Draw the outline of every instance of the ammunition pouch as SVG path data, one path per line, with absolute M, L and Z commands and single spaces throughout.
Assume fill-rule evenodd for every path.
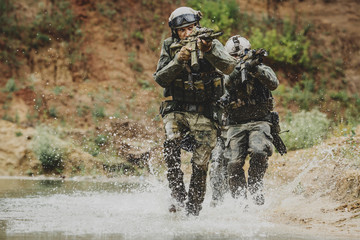
M 243 102 L 239 100 L 231 103 L 230 104 L 227 110 L 229 116 L 228 119 L 228 124 L 232 125 L 235 124 L 242 124 L 251 121 L 262 121 L 267 118 L 270 112 L 273 108 L 273 100 L 274 99 L 270 98 L 266 101 L 265 101 L 257 103 L 256 102 L 252 104 L 250 103 Z
M 216 72 L 209 73 L 191 73 L 193 81 L 186 80 L 182 79 L 177 79 L 173 82 L 172 86 L 171 93 L 173 100 L 178 101 L 184 102 L 199 103 L 209 102 L 218 100 L 223 94 L 223 76 Z

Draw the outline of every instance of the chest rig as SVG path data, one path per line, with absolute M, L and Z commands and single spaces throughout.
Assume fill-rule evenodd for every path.
M 169 95 L 172 95 L 173 100 L 185 103 L 202 104 L 206 104 L 217 101 L 224 93 L 223 81 L 224 77 L 223 74 L 218 71 L 205 59 L 203 57 L 200 51 L 198 51 L 197 54 L 199 66 L 198 70 L 192 69 L 189 63 L 184 63 L 185 66 L 183 70 L 172 83 L 169 90 Z M 177 47 L 170 47 L 170 53 L 172 60 L 176 53 L 180 51 L 181 45 Z

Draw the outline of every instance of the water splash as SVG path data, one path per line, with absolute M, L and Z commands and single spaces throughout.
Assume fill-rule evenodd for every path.
M 187 217 L 184 212 L 171 213 L 167 211 L 169 203 L 167 182 L 162 182 L 156 179 L 141 179 L 137 184 L 112 182 L 104 183 L 89 182 L 85 183 L 66 181 L 56 185 L 39 186 L 39 181 L 28 181 L 32 184 L 22 182 L 23 194 L 7 195 L 9 192 L 0 191 L 0 239 L 1 237 L 1 227 L 7 238 L 20 239 L 26 236 L 30 239 L 39 239 L 39 237 L 50 236 L 51 239 L 58 239 L 71 238 L 71 236 L 85 236 L 97 239 L 234 239 L 304 239 L 288 233 L 282 233 L 280 227 L 267 221 L 262 213 L 268 206 L 257 207 L 248 202 L 242 205 L 230 197 L 226 198 L 223 204 L 215 208 L 210 208 L 210 190 L 208 192 L 199 217 Z M 246 204 L 248 208 L 244 211 Z

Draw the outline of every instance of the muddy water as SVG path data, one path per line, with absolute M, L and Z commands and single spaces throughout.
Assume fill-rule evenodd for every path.
M 182 211 L 171 215 L 167 210 L 169 202 L 166 182 L 160 182 L 156 180 L 136 178 L 124 181 L 64 180 L 53 180 L 0 178 L 0 239 L 114 239 L 172 239 L 180 240 L 195 239 L 199 240 L 208 239 L 244 239 L 274 240 L 291 239 L 295 240 L 306 239 L 337 239 L 302 232 L 301 230 L 273 224 L 260 213 L 265 209 L 249 205 L 244 211 L 244 205 L 240 205 L 232 200 L 228 200 L 219 208 L 209 208 L 209 192 L 206 198 L 203 209 L 199 217 L 187 217 Z

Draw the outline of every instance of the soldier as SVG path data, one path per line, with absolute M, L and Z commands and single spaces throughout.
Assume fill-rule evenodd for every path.
M 209 159 L 216 140 L 216 124 L 213 120 L 213 105 L 222 94 L 222 86 L 223 76 L 217 69 L 227 74 L 232 73 L 237 61 L 226 52 L 223 45 L 217 40 L 208 41 L 197 39 L 197 50 L 184 45 L 180 49 L 172 48 L 182 40 L 186 40 L 194 30 L 200 27 L 199 22 L 201 18 L 200 12 L 187 7 L 181 7 L 172 12 L 169 18 L 169 25 L 173 34 L 163 42 L 160 58 L 154 76 L 155 81 L 164 88 L 164 96 L 173 98 L 162 103 L 160 109 L 164 124 L 166 139 L 164 143 L 164 158 L 168 168 L 167 177 L 173 201 L 169 208 L 169 212 L 175 212 L 184 206 L 188 215 L 199 215 L 206 190 L 206 181 Z M 181 167 L 181 160 L 180 151 L 183 143 L 189 143 L 190 139 L 192 144 L 186 144 L 187 150 L 192 151 L 192 172 L 188 195 L 185 189 Z M 199 59 L 198 70 L 190 66 L 190 56 L 192 51 L 196 51 L 197 56 L 202 55 Z
M 273 127 L 276 127 L 272 123 L 274 114 L 271 112 L 273 109 L 273 98 L 271 92 L 277 88 L 279 82 L 273 70 L 260 62 L 247 68 L 246 80 L 240 69 L 240 62 L 232 73 L 225 78 L 225 83 L 226 93 L 219 102 L 226 106 L 228 131 L 227 129 L 225 146 L 230 158 L 227 169 L 229 189 L 231 193 L 232 197 L 246 199 L 248 190 L 255 204 L 259 205 L 263 205 L 265 200 L 263 193 L 263 178 L 268 166 L 268 158 L 273 154 Z M 250 42 L 246 39 L 238 35 L 230 38 L 225 45 L 225 49 L 233 56 L 239 59 L 243 58 L 251 48 Z M 245 173 L 243 168 L 247 154 L 250 154 L 250 165 L 248 171 L 248 179 L 246 180 Z

